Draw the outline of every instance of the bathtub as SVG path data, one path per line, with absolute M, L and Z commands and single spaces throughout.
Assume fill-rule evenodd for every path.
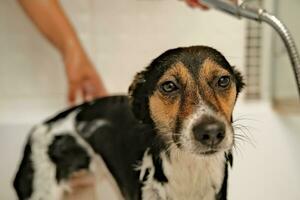
M 246 126 L 248 130 L 244 129 L 251 141 L 238 143 L 238 148 L 234 149 L 234 164 L 229 177 L 229 200 L 284 200 L 300 200 L 300 116 L 281 116 L 272 109 L 271 105 L 267 102 L 242 103 L 237 104 L 234 119 L 240 119 L 239 124 Z M 20 160 L 27 135 L 32 125 L 42 120 L 48 115 L 46 111 L 31 117 L 31 120 L 3 120 L 0 123 L 0 132 L 1 136 L 0 145 L 0 156 L 1 160 L 0 169 L 0 199 L 6 200 L 17 199 L 11 184 Z

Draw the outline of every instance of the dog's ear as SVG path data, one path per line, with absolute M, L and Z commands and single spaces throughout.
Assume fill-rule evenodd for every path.
M 132 109 L 133 113 L 137 119 L 145 123 L 151 123 L 152 121 L 151 116 L 150 118 L 149 102 L 149 98 L 153 93 L 154 89 L 155 91 L 156 84 L 160 76 L 163 74 L 164 70 L 163 66 L 162 66 L 160 57 L 158 57 L 151 62 L 149 66 L 146 67 L 146 69 L 136 74 L 132 83 L 129 88 L 129 99 Z
M 245 85 L 243 76 L 242 76 L 241 72 L 236 69 L 236 67 L 233 67 L 233 71 L 235 79 L 237 91 L 237 95 L 241 92 Z
M 155 90 L 156 84 L 159 79 L 162 75 L 172 64 L 176 62 L 178 55 L 182 50 L 182 48 L 172 49 L 168 50 L 156 58 L 148 65 L 144 71 L 140 72 L 135 76 L 134 80 L 129 88 L 129 97 L 133 112 L 136 118 L 141 121 L 145 123 L 151 123 L 152 121 L 150 116 L 149 105 L 149 100 L 148 98 L 152 95 L 154 90 Z
M 132 83 L 129 88 L 129 99 L 132 109 L 133 113 L 137 119 L 143 122 L 149 122 L 150 118 L 148 106 L 148 94 L 146 86 L 146 78 L 145 76 L 148 71 L 147 69 L 145 70 L 140 72 L 136 74 Z

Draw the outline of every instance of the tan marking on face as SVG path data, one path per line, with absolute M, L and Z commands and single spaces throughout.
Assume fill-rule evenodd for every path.
M 199 72 L 200 88 L 203 92 L 204 93 L 203 98 L 205 100 L 211 104 L 216 108 L 217 108 L 217 112 L 223 114 L 226 118 L 229 122 L 230 121 L 236 97 L 236 87 L 233 80 L 231 80 L 231 84 L 228 89 L 223 90 L 219 90 L 216 88 L 214 88 L 216 83 L 214 80 L 215 79 L 222 76 L 229 75 L 230 77 L 230 73 L 215 62 L 209 58 L 204 61 L 204 62 L 202 67 Z
M 170 67 L 160 79 L 157 85 L 158 86 L 164 82 L 169 80 L 176 81 L 178 80 L 181 88 L 178 93 L 172 96 L 164 95 L 157 89 L 151 97 L 150 96 L 149 102 L 151 117 L 162 132 L 167 132 L 174 131 L 176 123 L 176 118 L 184 118 L 192 114 L 193 107 L 197 102 L 197 91 L 195 83 L 190 73 L 183 63 L 179 62 Z M 183 94 L 186 97 L 182 98 Z M 184 93 L 180 92 L 184 90 Z M 184 98 L 184 102 L 180 102 L 183 100 Z
M 156 91 L 150 98 L 149 101 L 150 111 L 152 118 L 156 124 L 158 129 L 165 133 L 172 131 L 175 126 L 177 115 L 179 108 L 180 103 L 179 102 L 179 98 L 174 101 L 170 101 L 163 97 L 159 92 L 160 91 Z
M 235 84 L 232 84 L 231 88 L 228 90 L 227 90 L 225 95 L 217 96 L 219 100 L 220 105 L 222 108 L 229 122 L 231 120 L 231 116 L 233 111 L 234 106 L 236 97 L 236 88 Z

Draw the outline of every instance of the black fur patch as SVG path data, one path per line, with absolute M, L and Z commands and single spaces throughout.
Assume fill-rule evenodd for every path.
M 156 156 L 157 157 L 153 156 L 152 157 L 153 163 L 155 168 L 154 179 L 163 184 L 164 183 L 168 182 L 168 180 L 163 171 L 162 165 L 162 161 L 160 157 Z
M 34 174 L 32 161 L 31 158 L 31 143 L 30 138 L 29 138 L 25 147 L 22 161 L 21 162 L 19 169 L 14 180 L 13 185 L 16 191 L 17 195 L 20 200 L 24 200 L 29 198 L 32 194 L 33 190 L 33 174 Z
M 145 171 L 145 173 L 142 179 L 142 182 L 145 182 L 147 180 L 150 173 L 150 169 L 148 167 Z
M 225 155 L 226 160 L 230 165 L 231 168 L 233 165 L 233 156 L 231 152 L 227 153 Z
M 242 76 L 240 72 L 235 69 L 235 67 L 232 67 L 234 71 L 234 75 L 236 83 L 237 91 L 237 97 L 238 95 L 242 90 L 245 86 L 245 84 Z
M 217 195 L 217 200 L 227 200 L 227 193 L 228 171 L 228 164 L 229 164 L 231 168 L 233 165 L 233 156 L 231 152 L 227 152 L 229 153 L 225 153 L 225 157 L 226 161 L 224 172 L 224 177 L 221 189 Z
M 216 198 L 216 200 L 227 200 L 227 190 L 228 174 L 228 165 L 226 162 L 224 170 L 224 177 L 221 189 L 217 195 Z
M 70 108 L 64 111 L 59 113 L 55 116 L 49 119 L 44 122 L 46 124 L 51 125 L 51 124 L 56 122 L 59 121 L 59 120 L 64 118 L 72 112 L 79 108 L 85 107 L 84 106 L 88 103 L 86 103 L 76 106 Z
M 56 176 L 57 182 L 58 182 L 63 179 L 67 179 L 72 173 L 80 170 L 81 169 L 88 169 L 90 162 L 90 157 L 84 148 L 78 144 L 74 138 L 70 135 L 59 135 L 54 137 L 54 139 L 52 143 L 49 147 L 48 152 L 49 156 L 56 166 Z

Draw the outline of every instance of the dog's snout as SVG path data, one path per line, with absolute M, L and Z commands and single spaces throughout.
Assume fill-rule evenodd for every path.
M 215 146 L 219 144 L 225 137 L 225 126 L 222 122 L 216 121 L 215 121 L 207 123 L 207 122 L 200 123 L 193 127 L 193 133 L 196 140 L 200 142 L 204 145 L 209 146 Z

